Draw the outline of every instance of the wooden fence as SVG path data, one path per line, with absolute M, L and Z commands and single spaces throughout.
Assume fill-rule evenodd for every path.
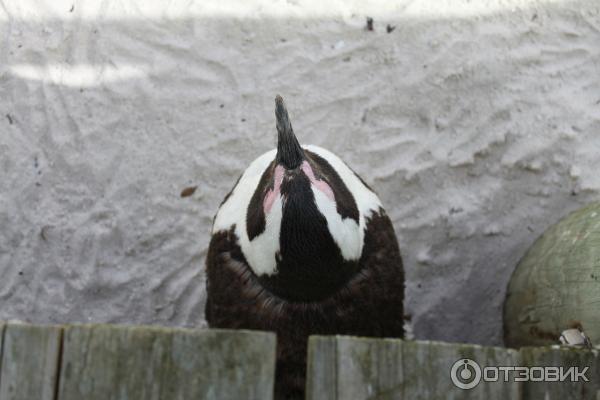
M 421 341 L 405 341 L 394 339 L 374 339 L 337 336 L 333 337 L 312 336 L 309 341 L 307 395 L 309 400 L 332 399 L 473 399 L 492 400 L 525 399 L 529 400 L 570 399 L 600 400 L 600 351 L 560 347 L 523 348 L 519 350 L 484 346 Z M 563 373 L 568 372 L 570 367 L 579 367 L 579 371 L 588 366 L 585 375 L 589 381 L 570 382 L 571 376 L 564 382 L 539 382 L 541 367 L 531 373 L 534 381 L 515 381 L 516 372 L 510 368 L 519 366 L 542 367 L 563 367 Z M 461 389 L 455 386 L 451 378 L 451 371 L 454 364 L 461 359 L 469 359 L 478 364 L 482 374 L 479 384 L 471 389 Z M 493 368 L 486 372 L 485 367 L 506 367 L 500 370 Z M 498 380 L 494 381 L 494 371 L 498 371 Z M 522 370 L 519 376 L 525 377 Z M 505 372 L 508 379 L 504 381 Z
M 169 329 L 156 327 L 95 325 L 45 326 L 0 323 L 0 400 L 109 400 L 248 399 L 271 400 L 273 395 L 276 339 L 272 333 L 245 331 Z M 570 348 L 526 348 L 518 350 L 447 343 L 358 338 L 338 336 L 324 337 L 316 336 L 310 338 L 307 380 L 307 399 L 553 399 L 600 399 L 600 358 L 598 350 L 577 350 Z M 587 368 L 585 375 L 589 382 L 517 382 L 511 375 L 506 383 L 500 373 L 498 382 L 491 382 L 487 366 L 513 367 L 519 365 Z M 452 366 L 461 359 L 469 359 L 477 363 L 485 376 L 477 386 L 467 390 L 456 387 L 450 377 Z
M 8 324 L 4 329 L 2 348 L 0 383 L 0 400 L 84 400 L 225 399 L 271 399 L 273 393 L 276 339 L 272 333 L 240 331 L 168 329 L 151 327 L 131 327 L 100 325 L 88 325 L 57 327 Z

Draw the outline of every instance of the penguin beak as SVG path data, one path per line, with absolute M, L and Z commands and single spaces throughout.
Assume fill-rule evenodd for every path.
M 302 163 L 304 159 L 304 153 L 293 131 L 292 127 L 286 107 L 282 97 L 278 94 L 275 99 L 275 104 L 276 126 L 278 133 L 278 140 L 276 162 L 288 170 L 292 170 L 298 168 Z

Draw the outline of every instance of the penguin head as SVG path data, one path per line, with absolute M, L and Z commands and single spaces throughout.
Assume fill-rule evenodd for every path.
M 363 248 L 366 222 L 373 212 L 378 212 L 381 204 L 376 194 L 340 159 L 331 152 L 316 146 L 301 146 L 294 133 L 286 107 L 282 98 L 278 95 L 275 100 L 276 127 L 278 136 L 277 148 L 255 159 L 242 175 L 232 191 L 223 202 L 215 218 L 213 232 L 233 229 L 245 261 L 266 287 L 280 296 L 302 300 L 324 297 L 356 272 Z

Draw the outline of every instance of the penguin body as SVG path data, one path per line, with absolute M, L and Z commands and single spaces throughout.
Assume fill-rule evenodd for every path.
M 276 399 L 303 398 L 306 366 L 306 349 L 308 336 L 315 334 L 340 334 L 377 337 L 403 337 L 403 315 L 404 275 L 401 257 L 393 227 L 376 194 L 335 154 L 316 146 L 300 146 L 293 132 L 283 100 L 277 95 L 276 108 L 278 147 L 257 158 L 246 170 L 221 205 L 215 217 L 207 258 L 207 300 L 205 314 L 209 326 L 219 328 L 268 330 L 278 334 Z

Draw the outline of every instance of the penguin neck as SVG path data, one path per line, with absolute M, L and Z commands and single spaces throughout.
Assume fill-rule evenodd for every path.
M 281 193 L 284 198 L 283 211 L 279 236 L 280 250 L 276 257 L 277 271 L 274 275 L 264 275 L 259 277 L 262 283 L 275 294 L 285 299 L 293 301 L 316 301 L 326 298 L 341 288 L 356 271 L 358 267 L 357 261 L 345 261 L 328 228 L 327 220 L 321 213 L 317 207 L 309 178 L 305 175 L 300 173 L 290 180 L 284 180 L 281 187 Z

